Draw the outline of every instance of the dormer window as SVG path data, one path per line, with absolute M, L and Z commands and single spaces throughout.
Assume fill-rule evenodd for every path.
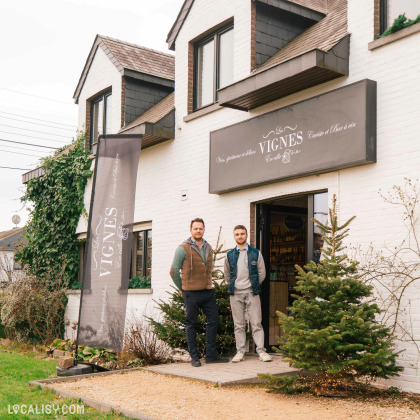
M 194 104 L 194 109 L 199 109 L 217 102 L 217 90 L 230 84 L 233 82 L 233 25 L 230 25 L 214 32 L 195 44 L 195 59 Z

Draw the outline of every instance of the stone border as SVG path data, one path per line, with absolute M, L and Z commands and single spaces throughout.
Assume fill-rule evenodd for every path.
M 39 380 L 35 381 L 31 381 L 30 384 L 40 385 L 41 384 L 47 384 L 63 382 L 74 381 L 81 379 L 92 377 L 101 376 L 124 373 L 133 371 L 142 370 L 140 366 L 139 368 L 135 368 L 116 370 L 86 374 L 77 375 L 71 376 L 66 376 L 48 379 Z
M 239 385 L 255 385 L 264 384 L 267 380 L 259 377 L 257 372 L 257 377 L 253 376 L 252 377 L 235 380 L 230 380 L 226 381 L 216 380 L 197 378 L 191 375 L 187 374 L 183 374 L 171 372 L 170 373 L 153 370 L 153 367 L 149 368 L 145 367 L 140 369 L 157 374 L 197 381 L 209 384 L 216 385 L 219 387 L 227 387 Z M 270 375 L 275 376 L 285 376 L 287 375 L 294 376 L 298 375 L 298 371 L 289 371 L 291 372 L 270 373 Z
M 131 418 L 146 420 L 156 420 L 156 419 L 140 413 L 100 401 L 54 387 L 53 384 L 55 383 L 73 381 L 89 377 L 100 376 L 122 373 L 139 370 L 142 368 L 134 368 L 132 369 L 126 369 L 107 372 L 100 372 L 89 374 L 77 375 L 73 376 L 56 378 L 28 382 L 30 386 L 39 386 L 43 389 L 48 389 L 52 390 L 57 394 L 64 398 L 67 398 L 79 400 L 84 404 L 97 410 L 103 412 L 109 412 L 112 410 L 125 416 Z
M 388 35 L 382 38 L 377 39 L 373 41 L 368 44 L 368 49 L 371 51 L 375 49 L 391 43 L 416 33 L 420 31 L 420 23 L 417 23 L 411 26 L 410 26 Z

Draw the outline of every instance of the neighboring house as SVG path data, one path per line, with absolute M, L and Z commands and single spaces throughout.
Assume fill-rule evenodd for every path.
M 16 247 L 22 243 L 26 243 L 25 230 L 24 228 L 16 228 L 4 232 L 0 232 L 0 288 L 6 286 L 9 282 L 13 280 L 14 273 L 21 270 L 21 266 L 19 262 L 15 261 L 15 257 Z
M 293 266 L 315 258 L 318 242 L 312 216 L 324 222 L 335 194 L 340 221 L 357 216 L 351 227 L 351 243 L 365 248 L 372 244 L 379 248 L 400 243 L 406 233 L 399 209 L 383 202 L 379 192 L 404 183 L 404 178 L 417 176 L 420 154 L 416 133 L 420 131 L 420 85 L 418 81 L 420 28 L 417 24 L 384 38 L 375 40 L 412 2 L 392 0 L 217 0 L 186 0 L 167 38 L 169 48 L 175 51 L 176 78 L 171 78 L 163 67 L 173 68 L 173 56 L 154 52 L 162 60 L 157 73 L 132 65 L 127 54 L 149 54 L 150 50 L 97 36 L 74 97 L 79 104 L 79 126 L 88 128 L 87 148 L 92 147 L 99 132 L 150 133 L 140 156 L 135 208 L 135 243 L 132 274 L 151 276 L 152 288 L 134 296 L 129 294 L 128 309 L 150 315 L 156 314 L 154 301 L 167 298 L 173 284 L 168 273 L 176 246 L 189 236 L 189 221 L 195 217 L 203 217 L 206 223 L 206 239 L 214 245 L 221 225 L 224 246 L 233 246 L 232 228 L 242 223 L 249 228 L 251 244 L 261 249 L 267 266 L 267 277 L 263 285 L 262 311 L 267 347 L 277 344 L 276 336 L 280 334 L 275 311 L 286 311 L 293 298 L 295 280 Z M 420 373 L 417 368 L 418 350 L 415 344 L 404 343 L 398 362 L 406 368 L 400 377 L 386 383 L 409 391 L 420 392 Z M 419 290 L 413 286 L 404 305 L 407 323 L 416 322 L 420 315 Z M 143 86 L 153 82 L 157 92 L 147 108 L 135 104 L 146 93 Z M 77 298 L 69 301 L 67 316 L 77 321 Z M 420 339 L 420 329 L 413 325 L 414 342 Z M 82 221 L 77 230 L 81 238 L 87 230 Z M 128 97 L 128 85 L 141 94 Z M 89 187 L 86 192 L 86 209 L 90 195 Z M 112 92 L 112 107 L 107 95 Z M 419 6 L 410 16 L 420 13 Z M 174 99 L 171 92 L 176 82 Z

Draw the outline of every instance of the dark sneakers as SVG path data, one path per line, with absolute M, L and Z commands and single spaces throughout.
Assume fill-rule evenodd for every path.
M 214 363 L 227 363 L 231 360 L 230 359 L 226 357 L 222 357 L 219 355 L 212 357 L 206 357 L 206 359 L 205 359 L 207 364 Z
M 201 361 L 197 358 L 193 358 L 191 361 L 192 366 L 195 367 L 200 367 L 201 365 Z

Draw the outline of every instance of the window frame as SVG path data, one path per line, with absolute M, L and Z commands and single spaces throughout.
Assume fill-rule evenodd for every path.
M 138 246 L 138 237 L 140 233 L 144 233 L 143 240 L 143 255 L 142 270 L 145 275 L 139 277 L 150 277 L 150 280 L 152 276 L 151 272 L 152 268 L 153 242 L 153 236 L 151 228 L 144 228 L 146 229 L 141 229 L 137 231 L 133 232 L 133 242 L 132 259 L 131 278 L 138 277 L 137 270 L 137 266 Z M 150 261 L 150 275 L 148 276 L 147 273 L 148 268 L 147 265 L 148 259 L 149 249 L 147 245 L 149 238 L 150 238 L 152 242 L 150 248 L 150 252 L 151 256 Z M 150 236 L 148 235 L 150 231 Z
M 379 35 L 383 34 L 388 27 L 388 0 L 379 0 Z
M 107 111 L 107 102 L 109 97 L 112 96 L 112 89 L 104 92 L 94 98 L 90 102 L 90 129 L 89 148 L 92 149 L 93 145 L 97 143 L 97 139 L 93 138 L 94 134 L 94 130 L 95 116 L 94 109 L 95 105 L 101 101 L 103 101 L 102 112 L 102 135 L 109 134 L 106 129 L 107 119 L 108 118 Z M 112 107 L 112 102 L 111 105 Z
M 234 29 L 234 23 L 232 22 L 216 30 L 194 43 L 193 76 L 193 112 L 207 107 L 217 103 L 218 98 L 217 91 L 219 89 L 220 77 L 220 39 L 222 35 Z M 213 61 L 213 100 L 209 103 L 198 107 L 198 89 L 199 83 L 198 76 L 199 78 L 198 69 L 198 54 L 199 48 L 212 41 L 214 42 Z

